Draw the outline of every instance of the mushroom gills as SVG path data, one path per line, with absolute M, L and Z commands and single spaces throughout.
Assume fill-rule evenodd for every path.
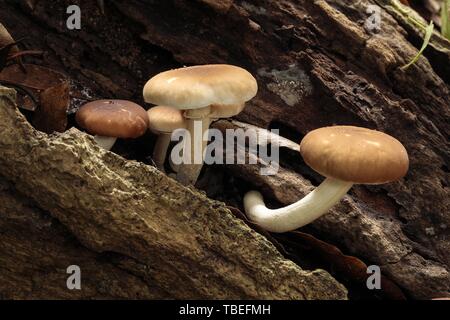
M 291 231 L 306 225 L 315 220 L 324 214 L 333 206 L 342 199 L 350 188 L 352 187 L 353 183 L 330 178 L 326 178 L 318 187 L 300 200 L 283 208 L 277 209 L 270 209 L 266 207 L 261 193 L 257 191 L 251 191 L 246 194 L 244 198 L 244 204 L 245 210 L 250 220 L 270 232 L 279 233 Z
M 94 139 L 97 143 L 99 146 L 108 151 L 110 151 L 117 139 L 116 137 L 110 137 L 104 136 L 96 135 L 95 134 Z

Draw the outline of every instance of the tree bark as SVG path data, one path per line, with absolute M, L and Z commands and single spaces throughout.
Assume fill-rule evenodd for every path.
M 395 208 L 378 194 L 380 187 L 374 187 L 354 186 L 346 197 L 326 214 L 307 227 L 308 231 L 343 247 L 349 252 L 370 264 L 374 264 L 380 266 L 383 273 L 412 296 L 421 299 L 445 296 L 449 289 L 448 268 L 444 262 L 429 257 L 420 245 L 408 236 L 411 232 L 418 233 L 420 230 L 418 226 L 405 231 L 404 224 L 399 220 L 395 219 Z M 258 165 L 226 165 L 225 169 L 227 173 L 247 181 L 251 181 L 255 189 L 261 191 L 266 197 L 266 201 L 273 206 L 286 206 L 299 200 L 313 190 L 314 186 L 311 182 L 316 185 L 323 179 L 305 165 L 298 154 L 299 145 L 292 141 L 286 140 L 280 140 L 280 148 L 282 163 L 278 174 L 273 176 L 260 175 L 261 169 L 268 164 L 258 158 Z M 221 121 L 213 125 L 221 130 L 240 128 L 246 130 L 250 126 L 237 122 Z M 310 176 L 310 181 L 303 177 Z M 297 161 L 299 165 L 291 165 Z M 252 156 L 246 153 L 246 157 Z
M 406 16 L 393 7 L 390 0 L 338 0 L 225 1 L 198 0 L 192 1 L 109 0 L 102 15 L 95 1 L 42 0 L 18 1 L 1 0 L 0 20 L 17 39 L 28 34 L 24 49 L 39 49 L 47 52 L 42 64 L 68 73 L 78 91 L 87 91 L 93 96 L 124 98 L 142 102 L 141 89 L 148 78 L 163 70 L 188 64 L 227 63 L 243 66 L 257 76 L 259 92 L 237 119 L 267 129 L 278 128 L 283 136 L 297 143 L 310 130 L 327 125 L 340 124 L 358 125 L 381 130 L 398 138 L 408 150 L 411 163 L 408 175 L 400 182 L 375 187 L 355 186 L 342 203 L 310 227 L 310 231 L 369 263 L 381 265 L 383 271 L 413 298 L 429 298 L 450 294 L 450 270 L 449 123 L 450 44 L 436 33 L 419 61 L 406 70 L 399 68 L 411 60 L 422 44 L 423 32 L 409 22 Z M 173 292 L 163 285 L 173 275 L 189 283 L 192 297 L 222 295 L 214 290 L 205 293 L 199 279 L 188 279 L 165 264 L 169 261 L 185 267 L 195 265 L 200 275 L 217 274 L 187 253 L 176 257 L 184 247 L 169 236 L 195 237 L 182 230 L 189 223 L 171 225 L 176 216 L 187 217 L 184 210 L 210 202 L 195 191 L 187 191 L 144 165 L 126 162 L 118 157 L 98 151 L 84 135 L 72 130 L 58 137 L 45 137 L 22 124 L 16 135 L 30 134 L 37 137 L 23 146 L 22 153 L 2 153 L 0 162 L 10 164 L 0 169 L 0 175 L 13 182 L 14 188 L 55 218 L 90 251 L 112 251 L 128 257 L 124 247 L 133 249 L 133 260 L 148 266 L 152 281 L 159 280 L 156 290 L 148 289 L 148 296 L 162 288 L 172 297 L 186 297 L 188 292 Z M 276 177 L 260 177 L 255 166 L 226 166 L 227 172 L 263 192 L 276 205 L 284 205 L 297 200 L 323 179 L 306 167 L 297 152 L 285 149 L 281 157 L 282 169 Z M 151 198 L 160 203 L 156 195 L 174 200 L 160 205 L 162 211 L 168 204 L 180 212 L 171 212 L 161 228 L 156 224 L 150 224 L 144 235 L 121 223 L 143 218 L 118 217 L 117 210 L 126 209 L 117 199 L 130 199 L 126 194 L 105 189 L 122 181 L 118 190 L 138 181 L 140 192 Z M 206 249 L 217 232 L 232 241 L 235 232 L 244 232 L 247 251 L 249 238 L 257 237 L 252 248 L 260 248 L 262 239 L 224 213 L 226 223 L 219 219 L 208 222 L 191 211 L 199 225 L 197 241 L 207 241 Z M 98 191 L 106 197 L 108 190 L 114 194 L 114 210 L 90 210 L 92 221 L 75 207 L 80 206 L 75 189 L 96 190 L 97 196 L 84 194 L 95 206 L 111 202 L 98 196 Z M 220 269 L 213 287 L 225 286 L 230 296 L 264 296 L 270 292 L 268 279 L 262 283 L 261 295 L 233 288 Z M 70 31 L 65 27 L 66 7 L 74 2 L 82 8 L 82 30 Z M 167 259 L 158 257 L 150 263 L 145 252 L 160 252 L 153 237 L 160 237 L 173 246 L 167 253 Z M 369 5 L 380 7 L 381 21 L 379 28 L 372 29 L 366 25 Z M 73 160 L 75 152 L 98 173 L 79 176 L 78 163 L 67 163 L 66 155 Z M 118 182 L 101 183 L 93 177 L 103 175 L 104 168 L 118 170 Z M 248 257 L 230 258 L 222 248 L 224 265 L 247 266 L 252 260 Z M 194 196 L 197 201 L 185 208 L 174 195 Z M 55 185 L 39 182 L 34 175 L 54 181 Z M 129 238 L 126 246 L 118 240 L 125 231 Z M 163 180 L 162 190 L 148 182 Z M 225 209 L 210 209 L 214 218 Z M 289 276 L 280 276 L 274 283 L 282 284 Z M 81 215 L 88 231 L 84 233 L 79 221 Z M 148 176 L 147 182 L 140 181 L 139 173 Z M 157 276 L 163 264 L 168 271 Z M 10 114 L 11 127 L 18 120 Z M 45 152 L 40 146 L 50 147 L 51 153 Z M 254 275 L 252 282 L 259 283 L 259 276 Z M 214 229 L 214 223 L 228 227 Z M 304 293 L 290 297 L 311 297 Z M 35 168 L 45 169 L 46 177 Z M 298 274 L 303 272 L 288 263 Z M 343 290 L 338 289 L 336 294 L 341 298 Z M 275 258 L 281 265 L 288 262 Z M 97 159 L 104 167 L 98 169 Z M 201 231 L 207 226 L 211 233 Z

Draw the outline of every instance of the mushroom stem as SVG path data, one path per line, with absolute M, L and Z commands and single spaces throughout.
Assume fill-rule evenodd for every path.
M 246 194 L 244 198 L 244 205 L 246 213 L 250 220 L 271 232 L 280 233 L 294 230 L 308 224 L 317 219 L 324 214 L 335 204 L 340 201 L 351 187 L 353 183 L 335 179 L 327 178 L 314 190 L 297 202 L 283 208 L 275 209 L 270 209 L 265 206 L 262 194 L 256 191 L 251 191 Z
M 165 172 L 164 168 L 164 164 L 169 146 L 171 141 L 171 134 L 165 133 L 160 133 L 157 139 L 153 152 L 153 160 L 156 166 L 160 171 Z
M 96 135 L 95 134 L 94 139 L 97 143 L 99 146 L 108 151 L 111 150 L 117 139 L 116 137 L 110 137 L 104 136 Z
M 187 122 L 187 129 L 190 135 L 190 139 L 185 139 L 186 143 L 190 142 L 190 152 L 187 152 L 187 146 L 185 143 L 183 150 L 183 162 L 180 166 L 177 175 L 177 180 L 184 185 L 194 185 L 199 175 L 203 165 L 203 157 L 208 141 L 203 139 L 210 125 L 210 106 L 198 109 L 186 110 L 185 115 Z

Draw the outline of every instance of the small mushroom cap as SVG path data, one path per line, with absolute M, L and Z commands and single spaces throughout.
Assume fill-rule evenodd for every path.
M 139 105 L 130 101 L 122 100 L 96 100 L 88 103 L 82 106 L 78 111 L 76 115 L 76 120 L 78 124 L 92 134 L 103 136 L 121 138 L 136 138 L 144 134 L 148 128 L 148 116 L 146 111 Z
M 183 116 L 183 111 L 167 106 L 157 106 L 152 108 L 147 111 L 149 120 L 149 127 L 153 132 L 160 133 L 170 133 L 177 129 L 185 128 L 187 127 L 186 120 Z
M 305 161 L 310 167 L 324 176 L 349 182 L 369 184 L 379 184 L 394 181 L 403 177 L 407 172 L 409 164 L 408 154 L 403 145 L 396 139 L 384 133 L 374 130 L 351 126 L 334 126 L 317 129 L 310 132 L 305 136 L 300 145 L 300 151 Z
M 226 118 L 230 118 L 237 115 L 242 112 L 245 106 L 244 102 L 240 103 L 228 105 L 222 104 L 217 104 L 211 105 L 211 113 L 210 117 L 215 119 Z
M 245 102 L 249 100 L 255 96 L 257 92 L 257 83 L 255 79 L 248 71 L 236 66 L 221 64 L 214 65 L 202 65 L 176 69 L 160 73 L 149 80 L 146 84 L 143 91 L 144 98 L 146 102 L 160 105 L 167 105 L 175 107 L 182 110 L 199 109 L 214 104 L 235 104 Z

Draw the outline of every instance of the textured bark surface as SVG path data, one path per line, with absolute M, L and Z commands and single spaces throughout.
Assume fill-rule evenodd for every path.
M 417 63 L 405 71 L 400 68 L 415 55 L 422 42 L 422 33 L 385 0 L 219 1 L 202 0 L 192 1 L 108 0 L 104 16 L 100 12 L 95 1 L 13 1 L 1 0 L 0 20 L 16 38 L 26 35 L 31 37 L 24 42 L 27 49 L 40 49 L 48 51 L 42 64 L 67 72 L 78 85 L 89 89 L 94 95 L 141 100 L 141 87 L 149 77 L 168 68 L 191 64 L 214 63 L 228 63 L 240 65 L 250 70 L 258 80 L 259 92 L 237 119 L 265 128 L 279 128 L 282 135 L 298 143 L 307 132 L 318 127 L 335 124 L 353 124 L 377 129 L 397 137 L 408 150 L 411 162 L 409 174 L 400 182 L 376 187 L 356 186 L 342 203 L 308 229 L 368 263 L 380 264 L 384 272 L 412 297 L 427 298 L 450 294 L 450 278 L 449 115 L 450 51 L 448 41 L 435 34 L 429 46 Z M 266 198 L 278 205 L 291 203 L 323 179 L 308 168 L 295 151 L 286 150 L 282 155 L 283 168 L 276 177 L 262 177 L 256 174 L 257 167 L 229 166 L 226 171 L 250 186 L 261 188 Z M 83 17 L 81 31 L 68 31 L 65 26 L 65 8 L 73 2 L 81 5 Z M 381 6 L 381 27 L 374 33 L 365 27 L 367 5 Z M 73 131 L 60 138 L 71 137 Z
M 59 135 L 49 136 L 33 129 L 15 106 L 12 90 L 0 87 L 0 117 L 1 147 L 0 164 L 2 175 L 15 189 L 2 188 L 2 215 L 1 268 L 2 296 L 18 298 L 21 294 L 29 298 L 42 297 L 61 298 L 70 296 L 65 281 L 55 281 L 49 286 L 46 281 L 66 276 L 60 265 L 71 260 L 78 264 L 77 256 L 86 261 L 86 277 L 92 279 L 84 297 L 129 297 L 214 298 L 337 299 L 346 297 L 346 289 L 323 270 L 311 272 L 303 271 L 291 261 L 284 259 L 270 242 L 234 217 L 224 204 L 210 200 L 197 191 L 183 187 L 151 166 L 125 159 L 99 148 L 91 137 L 74 129 Z M 53 223 L 51 218 L 30 209 L 26 202 L 17 208 L 14 204 L 22 203 L 11 195 L 15 190 L 24 195 L 58 221 Z M 89 272 L 98 256 L 95 252 L 116 254 L 124 260 L 117 263 L 100 263 L 93 275 Z M 90 252 L 72 241 L 60 241 L 72 233 L 80 243 L 94 252 Z M 28 229 L 41 239 L 35 245 L 28 233 L 23 232 Z M 49 276 L 42 277 L 41 269 L 46 262 Z M 102 281 L 109 269 L 113 269 L 108 282 Z M 7 227 L 14 224 L 19 225 L 19 229 Z M 64 232 L 61 223 L 70 233 Z M 42 254 L 41 259 L 32 259 Z

